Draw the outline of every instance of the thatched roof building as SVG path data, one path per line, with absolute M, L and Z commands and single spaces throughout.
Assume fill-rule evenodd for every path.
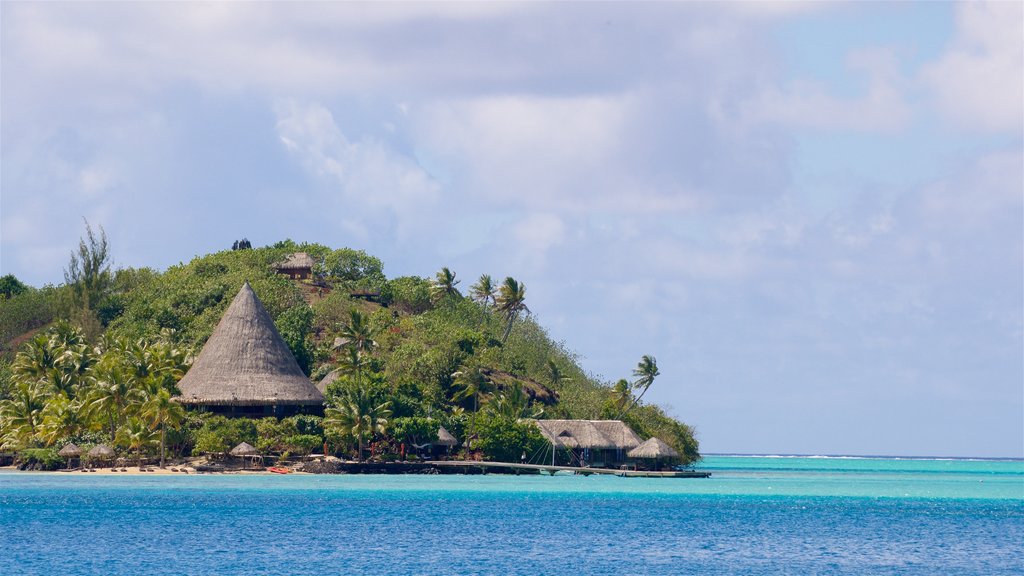
M 679 457 L 679 453 L 665 442 L 656 437 L 652 437 L 635 448 L 629 451 L 627 455 L 631 458 L 657 459 L 664 458 L 675 458 Z
M 322 408 L 324 397 L 303 373 L 291 352 L 279 334 L 270 316 L 247 281 L 232 302 L 191 368 L 177 385 L 182 395 L 176 399 L 188 407 L 249 407 L 248 410 L 213 410 L 258 414 L 280 413 L 281 406 Z
M 255 447 L 245 442 L 243 442 L 236 446 L 229 452 L 231 456 L 241 457 L 246 456 L 254 456 L 259 455 L 259 451 Z
M 432 443 L 436 446 L 444 446 L 453 447 L 459 444 L 458 440 L 448 431 L 443 427 L 439 427 L 438 432 L 438 439 Z
M 114 457 L 115 453 L 113 449 L 106 445 L 100 444 L 92 448 L 88 453 L 88 457 L 95 459 L 109 459 Z
M 59 456 L 67 458 L 72 458 L 81 456 L 82 452 L 81 448 L 71 442 L 61 449 L 58 453 Z
M 341 369 L 334 369 L 326 374 L 322 379 L 318 381 L 315 385 L 318 390 L 321 394 L 326 394 L 327 386 L 337 380 L 341 374 Z
M 612 449 L 616 448 L 615 442 L 607 437 L 595 425 L 594 421 L 584 420 L 535 420 L 536 424 L 544 437 L 556 447 L 572 449 Z
M 590 422 L 607 438 L 613 443 L 615 448 L 621 450 L 629 450 L 641 445 L 642 439 L 631 428 L 622 421 L 618 420 L 595 420 Z
M 307 252 L 290 253 L 283 261 L 273 264 L 278 273 L 287 275 L 293 278 L 309 278 L 313 267 L 315 263 L 312 257 Z

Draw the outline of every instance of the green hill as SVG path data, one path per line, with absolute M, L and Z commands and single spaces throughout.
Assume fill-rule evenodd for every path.
M 161 338 L 170 345 L 197 353 L 244 282 L 248 280 L 266 307 L 303 370 L 316 381 L 345 363 L 347 345 L 334 345 L 357 311 L 376 343 L 366 357 L 364 370 L 390 400 L 393 418 L 413 418 L 467 412 L 524 392 L 533 411 L 543 408 L 542 418 L 622 418 L 642 436 L 660 436 L 691 461 L 698 458 L 698 446 L 690 427 L 667 416 L 659 407 L 641 402 L 626 410 L 638 389 L 620 386 L 617 397 L 611 386 L 588 375 L 565 345 L 555 342 L 527 313 L 514 311 L 509 332 L 509 314 L 493 301 L 478 301 L 457 290 L 471 283 L 440 272 L 437 280 L 414 277 L 386 278 L 381 261 L 361 251 L 285 241 L 264 248 L 229 250 L 199 257 L 161 272 L 145 269 L 125 269 L 110 273 L 103 287 L 85 296 L 68 286 L 16 289 L 0 303 L 0 330 L 5 356 L 0 362 L 0 400 L 13 396 L 17 379 L 10 365 L 13 351 L 30 333 L 62 317 L 79 326 L 88 340 L 146 341 Z M 272 265 L 296 251 L 308 252 L 315 260 L 314 280 L 292 280 L 276 273 Z M 469 397 L 459 376 L 471 370 L 483 378 L 478 395 Z M 88 311 L 81 304 L 92 298 Z M 634 367 L 622 366 L 627 375 Z

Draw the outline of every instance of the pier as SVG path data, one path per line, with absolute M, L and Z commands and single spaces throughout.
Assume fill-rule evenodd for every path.
M 522 472 L 533 473 L 546 473 L 553 475 L 558 472 L 569 472 L 579 475 L 603 474 L 624 477 L 669 478 L 709 478 L 712 473 L 693 470 L 680 471 L 676 470 L 666 471 L 655 471 L 580 467 L 517 463 L 477 461 L 428 461 L 424 463 L 442 469 L 452 469 L 465 468 L 468 473 L 470 469 L 484 473 L 490 470 L 500 473 L 510 473 L 518 474 Z

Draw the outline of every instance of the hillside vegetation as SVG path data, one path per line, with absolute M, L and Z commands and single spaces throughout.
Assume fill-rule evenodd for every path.
M 363 441 L 400 441 L 393 429 L 413 429 L 420 420 L 437 418 L 456 434 L 480 433 L 482 443 L 491 417 L 622 418 L 642 436 L 659 436 L 692 461 L 700 456 L 691 428 L 667 416 L 660 408 L 639 400 L 657 375 L 656 365 L 623 366 L 623 372 L 637 377 L 610 385 L 588 375 L 565 346 L 555 341 L 529 316 L 525 288 L 511 277 L 500 283 L 483 277 L 470 287 L 445 267 L 433 278 L 385 277 L 382 261 L 359 250 L 285 241 L 264 248 L 234 249 L 203 256 L 160 272 L 148 269 L 92 270 L 99 279 L 83 291 L 79 280 L 56 287 L 30 288 L 11 278 L 4 285 L 14 286 L 0 300 L 0 327 L 5 358 L 0 361 L 0 406 L 6 407 L 7 448 L 53 445 L 34 432 L 11 433 L 17 410 L 12 408 L 29 383 L 44 396 L 61 392 L 61 386 L 40 387 L 39 379 L 59 380 L 61 376 L 43 376 L 26 368 L 25 354 L 43 355 L 55 329 L 44 329 L 55 320 L 63 342 L 90 347 L 88 365 L 122 363 L 130 345 L 149 346 L 170 358 L 160 383 L 150 387 L 154 395 L 164 386 L 171 395 L 192 354 L 197 354 L 244 281 L 250 282 L 304 371 L 316 381 L 335 369 L 340 376 L 328 390 L 328 415 L 309 430 L 300 422 L 279 433 L 310 449 L 329 434 L 323 430 L 355 396 L 354 389 L 369 390 L 369 402 L 383 406 L 378 419 L 395 425 L 348 433 L 363 452 Z M 204 443 L 223 444 L 237 438 L 263 438 L 228 429 L 232 423 L 192 421 L 193 437 L 168 440 L 176 451 L 189 451 Z M 297 250 L 309 253 L 315 261 L 314 280 L 292 280 L 275 272 L 272 265 Z M 77 369 L 82 382 L 63 387 L 67 402 L 99 406 L 86 392 L 100 376 L 85 377 L 89 366 Z M 78 434 L 103 436 L 105 426 L 84 422 Z M 92 249 L 104 248 L 89 230 Z M 42 407 L 35 416 L 42 426 Z M 16 359 L 14 347 L 24 347 Z M 116 440 L 117 428 L 108 432 Z

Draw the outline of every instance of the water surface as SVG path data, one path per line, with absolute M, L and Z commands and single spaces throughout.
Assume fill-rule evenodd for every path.
M 7 563 L 23 574 L 233 574 L 241 573 L 502 574 L 1024 574 L 1024 461 L 728 457 L 708 457 L 700 467 L 714 472 L 711 479 L 654 479 L 565 476 L 109 476 L 0 473 L 0 547 Z

